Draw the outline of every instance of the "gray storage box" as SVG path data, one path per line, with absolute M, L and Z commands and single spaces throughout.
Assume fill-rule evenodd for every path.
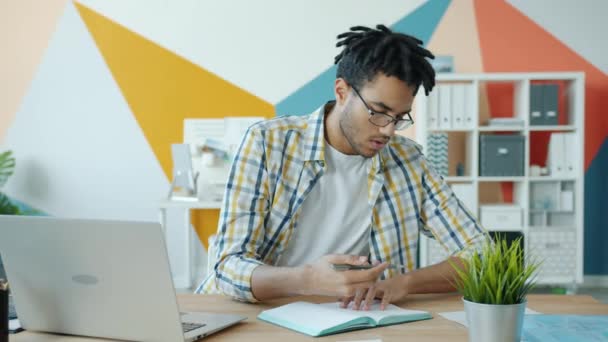
M 480 135 L 479 151 L 480 155 L 479 176 L 524 176 L 524 147 L 525 137 L 518 135 Z

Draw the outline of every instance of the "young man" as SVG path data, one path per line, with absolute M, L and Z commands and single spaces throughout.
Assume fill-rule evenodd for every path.
M 334 87 L 335 99 L 308 116 L 280 117 L 254 125 L 247 132 L 232 165 L 216 240 L 217 262 L 212 273 L 196 290 L 200 293 L 223 293 L 237 299 L 252 302 L 284 296 L 304 294 L 339 296 L 345 306 L 354 301 L 353 307 L 365 309 L 374 298 L 382 298 L 382 305 L 402 300 L 409 294 L 452 291 L 451 279 L 455 274 L 447 261 L 416 271 L 419 233 L 435 237 L 452 255 L 452 262 L 461 262 L 460 258 L 477 251 L 485 236 L 483 229 L 455 196 L 443 179 L 430 167 L 416 143 L 394 133 L 414 124 L 410 114 L 414 98 L 421 84 L 427 96 L 435 84 L 435 73 L 426 58 L 435 58 L 416 38 L 391 31 L 382 24 L 375 29 L 357 26 L 338 36 L 338 46 L 345 46 L 335 60 L 338 69 Z M 369 265 L 376 265 L 370 269 L 338 271 L 331 264 Z

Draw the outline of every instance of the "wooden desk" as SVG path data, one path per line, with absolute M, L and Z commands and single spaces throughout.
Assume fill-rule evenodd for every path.
M 380 339 L 384 342 L 391 341 L 467 341 L 467 332 L 465 328 L 438 315 L 439 312 L 464 310 L 459 296 L 452 294 L 439 295 L 415 295 L 405 302 L 397 304 L 412 309 L 431 311 L 434 319 L 378 328 L 349 332 L 326 337 L 314 338 L 255 319 L 260 311 L 294 301 L 295 299 L 283 299 L 261 304 L 248 304 L 236 302 L 222 296 L 188 295 L 179 295 L 178 300 L 183 311 L 231 312 L 244 315 L 249 318 L 244 322 L 203 339 L 208 342 L 219 341 L 287 341 L 291 342 L 302 341 L 341 341 L 375 339 Z M 608 305 L 600 303 L 588 295 L 530 295 L 528 307 L 543 313 L 608 315 Z M 25 332 L 10 336 L 10 342 L 90 342 L 104 340 Z M 315 297 L 299 297 L 298 300 L 321 302 L 331 301 L 331 298 Z

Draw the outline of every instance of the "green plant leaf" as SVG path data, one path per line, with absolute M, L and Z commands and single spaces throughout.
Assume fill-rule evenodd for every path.
M 492 304 L 518 304 L 525 301 L 527 295 L 534 286 L 541 262 L 525 257 L 519 239 L 509 244 L 503 236 L 498 235 L 494 244 L 490 238 L 484 244 L 480 253 L 476 253 L 467 259 L 463 268 L 452 262 L 450 264 L 455 269 L 456 277 L 453 283 L 466 300 L 479 303 Z
M 2 187 L 13 173 L 16 164 L 15 159 L 12 155 L 12 151 L 7 151 L 0 154 L 0 187 Z
M 8 197 L 4 193 L 0 192 L 0 215 L 19 215 L 20 211 L 18 207 L 13 204 Z

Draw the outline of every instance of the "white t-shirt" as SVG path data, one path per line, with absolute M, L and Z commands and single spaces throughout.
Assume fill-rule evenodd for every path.
M 279 260 L 278 266 L 297 266 L 313 262 L 326 254 L 346 254 L 367 256 L 369 252 L 372 207 L 368 203 L 368 169 L 372 159 L 356 155 L 346 155 L 331 147 L 326 141 L 325 148 L 325 171 L 308 195 L 302 205 L 297 224 L 289 243 Z

